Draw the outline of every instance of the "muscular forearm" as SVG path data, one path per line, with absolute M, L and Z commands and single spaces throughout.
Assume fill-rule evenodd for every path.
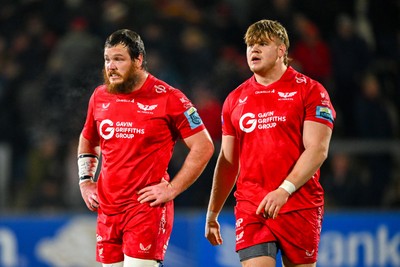
M 170 183 L 174 191 L 175 197 L 184 191 L 195 182 L 200 175 L 204 170 L 206 166 L 211 158 L 214 151 L 212 143 L 204 143 L 203 145 L 195 146 L 191 148 L 181 168 L 175 176 Z
M 235 184 L 238 172 L 238 166 L 228 162 L 226 159 L 220 156 L 217 162 L 214 175 L 213 182 L 208 210 L 216 213 L 220 212 Z
M 305 150 L 299 158 L 293 169 L 287 177 L 286 179 L 295 185 L 296 189 L 297 189 L 306 183 L 316 172 L 321 166 L 327 157 L 327 153 L 328 151 L 326 147 L 320 146 L 314 146 L 316 147 L 311 147 Z
M 100 148 L 98 144 L 94 144 L 90 142 L 90 141 L 83 137 L 83 136 L 81 133 L 79 140 L 79 142 L 77 152 L 78 156 L 80 154 L 87 153 L 92 154 L 98 156 L 100 156 Z

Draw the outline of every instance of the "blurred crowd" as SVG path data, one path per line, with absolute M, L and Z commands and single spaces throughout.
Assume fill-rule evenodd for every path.
M 0 133 L 0 210 L 16 212 L 35 211 L 73 211 L 86 210 L 79 193 L 76 154 L 78 137 L 84 122 L 88 100 L 94 88 L 102 82 L 103 46 L 106 37 L 117 29 L 128 28 L 138 32 L 145 42 L 149 72 L 185 92 L 195 104 L 215 143 L 218 154 L 221 132 L 220 114 L 223 101 L 227 94 L 251 75 L 246 63 L 243 36 L 247 27 L 252 23 L 263 18 L 278 20 L 287 28 L 290 40 L 289 56 L 293 67 L 320 82 L 328 89 L 337 112 L 333 141 L 350 140 L 364 140 L 373 143 L 377 141 L 399 142 L 400 108 L 400 0 L 354 0 L 329 1 L 311 0 L 163 0 L 1 0 L 0 17 Z M 399 152 L 381 151 L 374 153 L 353 153 L 335 149 L 323 166 L 321 182 L 325 188 L 328 208 L 400 208 L 400 185 Z M 216 154 L 199 180 L 176 200 L 177 207 L 205 207 L 208 200 Z M 180 165 L 185 147 L 178 142 L 170 168 L 172 176 Z

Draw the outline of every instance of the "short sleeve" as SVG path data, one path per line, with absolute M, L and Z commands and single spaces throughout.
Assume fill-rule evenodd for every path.
M 87 114 L 85 123 L 82 132 L 83 137 L 90 141 L 94 143 L 98 143 L 100 139 L 98 134 L 97 127 L 94 115 L 95 105 L 94 101 L 95 97 L 93 93 L 89 101 Z
M 326 125 L 331 128 L 333 128 L 336 117 L 336 113 L 332 104 L 330 100 L 330 97 L 326 89 L 319 83 L 315 82 L 311 87 L 306 98 L 306 113 L 305 120 L 309 120 L 318 122 Z
M 171 93 L 168 99 L 167 110 L 167 114 L 171 119 L 172 127 L 177 130 L 181 138 L 186 138 L 206 128 L 205 127 L 196 109 L 192 103 L 180 90 L 176 89 L 171 89 Z
M 230 97 L 228 97 L 225 101 L 223 105 L 221 117 L 222 127 L 222 131 L 223 135 L 225 135 L 236 136 L 236 132 L 231 120 L 232 108 L 231 101 L 232 101 Z

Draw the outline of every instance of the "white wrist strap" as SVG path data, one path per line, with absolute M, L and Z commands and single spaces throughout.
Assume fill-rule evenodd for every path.
M 95 176 L 97 169 L 98 163 L 98 159 L 96 155 L 90 154 L 80 154 L 78 157 L 78 167 L 80 183 L 93 178 Z
M 282 184 L 278 187 L 281 188 L 282 188 L 290 194 L 290 195 L 296 191 L 296 189 L 295 185 L 291 182 L 287 180 L 284 180 Z
M 216 212 L 215 212 L 208 210 L 207 213 L 206 218 L 206 222 L 215 221 L 217 221 L 218 217 L 219 214 Z

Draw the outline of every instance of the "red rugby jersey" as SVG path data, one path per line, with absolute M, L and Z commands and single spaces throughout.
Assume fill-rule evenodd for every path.
M 149 74 L 144 84 L 140 89 L 128 94 L 109 94 L 104 85 L 96 88 L 90 99 L 86 121 L 82 133 L 84 137 L 94 143 L 99 143 L 101 148 L 102 162 L 98 182 L 98 194 L 101 208 L 107 214 L 113 214 L 121 212 L 130 206 L 137 204 L 137 191 L 149 185 L 159 183 L 162 177 L 169 181 L 167 171 L 168 165 L 172 156 L 174 144 L 178 138 L 186 138 L 200 131 L 205 128 L 190 100 L 179 90 L 171 86 Z
M 266 86 L 257 83 L 254 75 L 229 94 L 224 103 L 222 115 L 223 127 L 223 134 L 237 137 L 240 141 L 240 172 L 237 182 L 235 195 L 239 206 L 246 209 L 255 210 L 263 198 L 267 193 L 276 189 L 288 175 L 304 149 L 302 138 L 303 124 L 305 120 L 315 121 L 326 125 L 332 128 L 336 114 L 326 90 L 320 83 L 296 71 L 291 66 L 278 81 Z M 318 206 L 323 205 L 323 190 L 319 182 L 319 169 L 310 180 L 290 197 L 288 201 L 282 208 L 281 212 Z

